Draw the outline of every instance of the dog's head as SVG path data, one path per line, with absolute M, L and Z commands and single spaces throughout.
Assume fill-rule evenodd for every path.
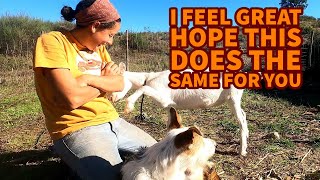
M 215 149 L 216 143 L 213 139 L 205 138 L 199 128 L 195 126 L 185 127 L 181 124 L 181 118 L 178 114 L 174 108 L 170 108 L 169 117 L 167 126 L 168 130 L 168 136 L 171 136 L 173 138 L 172 140 L 175 148 L 184 156 L 195 158 L 200 162 L 207 162 L 210 157 L 215 153 Z
M 147 148 L 137 159 L 129 162 L 123 166 L 122 171 L 124 180 L 134 177 L 138 179 L 142 177 L 147 177 L 147 179 L 153 179 L 158 180 L 163 179 L 167 179 L 171 180 L 176 179 L 190 179 L 199 180 L 208 179 L 210 171 L 207 172 L 208 165 L 210 164 L 208 160 L 214 154 L 216 143 L 212 140 L 204 137 L 200 130 L 196 126 L 186 127 L 182 126 L 180 117 L 174 108 L 171 108 L 169 113 L 168 126 L 168 134 L 160 141 L 152 146 Z

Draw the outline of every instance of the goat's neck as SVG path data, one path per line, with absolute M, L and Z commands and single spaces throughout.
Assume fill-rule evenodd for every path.
M 132 84 L 134 89 L 136 89 L 143 86 L 148 77 L 148 74 L 150 73 L 138 72 L 131 72 L 128 71 L 124 72 L 125 79 L 126 77 Z

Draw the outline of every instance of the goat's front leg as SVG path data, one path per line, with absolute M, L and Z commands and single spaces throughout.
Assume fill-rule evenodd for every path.
M 135 91 L 132 95 L 127 98 L 126 102 L 125 113 L 130 113 L 134 109 L 134 105 L 138 98 L 143 94 L 150 96 L 150 97 L 156 101 L 164 108 L 165 108 L 171 105 L 175 105 L 175 102 L 172 101 L 169 96 L 166 95 L 153 88 L 149 86 L 142 86 L 142 87 Z

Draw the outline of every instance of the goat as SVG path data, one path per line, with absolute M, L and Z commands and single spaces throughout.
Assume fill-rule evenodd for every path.
M 124 71 L 125 67 L 125 63 L 120 63 L 119 66 L 122 69 L 125 82 L 125 86 L 123 92 L 113 92 L 110 99 L 115 102 L 123 98 L 131 88 L 137 90 L 126 99 L 126 106 L 124 112 L 129 113 L 134 109 L 134 105 L 140 96 L 144 94 L 149 96 L 159 105 L 164 108 L 173 107 L 180 109 L 191 109 L 206 108 L 212 106 L 218 106 L 226 102 L 240 125 L 241 134 L 240 143 L 240 154 L 245 157 L 247 153 L 247 140 L 249 136 L 249 132 L 246 119 L 246 114 L 241 107 L 241 100 L 243 93 L 243 89 L 238 89 L 231 85 L 229 89 L 225 89 L 221 88 L 217 89 L 172 89 L 168 86 L 169 82 L 169 76 L 170 72 L 169 70 L 158 72 L 136 72 Z

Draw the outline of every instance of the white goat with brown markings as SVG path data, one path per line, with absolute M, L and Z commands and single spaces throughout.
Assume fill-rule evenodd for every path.
M 125 89 L 121 92 L 116 92 L 112 93 L 111 98 L 113 102 L 123 98 L 131 88 L 137 90 L 126 99 L 126 103 L 125 112 L 128 113 L 134 109 L 134 105 L 138 98 L 144 94 L 149 96 L 159 105 L 164 108 L 173 107 L 179 109 L 190 109 L 207 108 L 212 106 L 216 106 L 227 103 L 240 125 L 241 134 L 240 143 L 240 154 L 246 157 L 247 151 L 247 140 L 249 136 L 249 131 L 247 126 L 246 115 L 241 106 L 241 100 L 243 92 L 243 89 L 238 89 L 231 85 L 232 86 L 228 89 L 219 88 L 221 89 L 172 89 L 168 86 L 169 82 L 169 78 L 170 70 L 165 71 L 147 73 L 145 72 L 133 72 L 125 71 L 123 73 L 125 81 Z M 125 67 L 124 63 L 120 63 L 119 66 L 123 71 Z

